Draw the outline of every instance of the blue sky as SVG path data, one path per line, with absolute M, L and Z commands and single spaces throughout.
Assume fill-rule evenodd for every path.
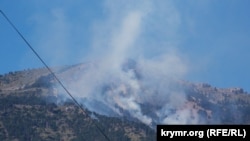
M 127 0 L 117 2 L 114 0 L 103 0 L 95 1 L 79 0 L 69 1 L 63 0 L 45 1 L 32 0 L 20 1 L 16 0 L 12 1 L 4 0 L 0 0 L 0 7 L 19 29 L 30 43 L 50 66 L 58 65 L 73 64 L 101 59 L 103 52 L 107 54 L 110 50 L 110 46 L 118 44 L 112 39 L 120 36 L 119 31 L 124 33 L 119 41 L 123 42 L 124 46 L 133 46 L 126 53 L 130 57 L 143 56 L 147 58 L 152 58 L 170 50 L 176 52 L 187 66 L 188 72 L 183 79 L 195 82 L 206 82 L 218 87 L 241 87 L 250 92 L 250 61 L 250 26 L 249 9 L 250 1 L 246 0 L 205 0 L 201 1 L 197 0 L 191 0 L 187 1 L 177 0 L 160 1 L 141 0 L 137 1 Z M 1 48 L 0 75 L 11 71 L 21 70 L 32 68 L 42 67 L 42 65 L 36 57 L 21 39 L 1 16 L 0 19 L 0 38 Z M 127 24 L 126 28 L 120 28 L 120 23 Z M 123 22 L 127 19 L 132 20 L 132 22 Z M 125 50 L 119 49 L 118 53 Z

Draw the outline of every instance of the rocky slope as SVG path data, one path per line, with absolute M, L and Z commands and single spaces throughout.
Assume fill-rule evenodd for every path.
M 151 140 L 155 140 L 155 131 L 144 124 L 132 121 L 125 118 L 106 117 L 89 111 L 87 109 L 81 110 L 72 100 L 68 99 L 62 103 L 57 103 L 57 98 L 59 98 L 53 87 L 54 80 L 48 72 L 47 70 L 42 68 L 43 69 L 37 69 L 13 72 L 0 76 L 0 140 L 5 141 L 40 141 L 48 140 L 55 141 L 67 141 L 72 140 L 72 141 L 95 140 L 106 140 L 104 136 L 99 132 L 98 127 L 111 140 Z M 61 71 L 65 68 L 62 68 Z
M 185 81 L 174 80 L 173 84 L 168 84 L 166 91 L 169 96 L 165 97 L 160 95 L 160 91 L 150 91 L 154 90 L 143 85 L 143 75 L 140 75 L 140 71 L 134 65 L 127 67 L 123 67 L 124 71 L 133 71 L 135 78 L 133 78 L 140 86 L 140 93 L 145 94 L 150 92 L 152 100 L 132 97 L 130 93 L 134 92 L 130 86 L 123 83 L 111 81 L 102 86 L 102 95 L 110 95 L 113 97 L 104 97 L 100 100 L 97 95 L 96 99 L 85 97 L 77 97 L 80 95 L 74 93 L 74 86 L 83 83 L 79 83 L 82 73 L 86 73 L 87 68 L 94 66 L 92 63 L 54 68 L 53 70 L 69 89 L 83 107 L 83 110 L 76 106 L 68 96 L 61 90 L 59 85 L 48 71 L 44 68 L 12 72 L 0 76 L 0 140 L 72 140 L 106 140 L 94 125 L 99 125 L 111 140 L 155 140 L 155 126 L 158 124 L 250 124 L 250 95 L 241 88 L 217 88 L 205 83 L 201 83 L 197 84 Z M 115 102 L 110 100 L 119 94 Z M 150 122 L 143 122 L 150 118 Z M 127 104 L 124 108 L 122 104 Z M 175 89 L 170 91 L 167 89 Z M 131 102 L 130 106 L 127 102 Z M 177 94 L 169 93 L 172 92 Z M 143 95 L 138 96 L 143 97 Z

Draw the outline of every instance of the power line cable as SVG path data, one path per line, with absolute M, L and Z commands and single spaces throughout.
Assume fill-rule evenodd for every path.
M 60 80 L 50 68 L 40 56 L 34 49 L 30 44 L 24 37 L 21 33 L 16 27 L 10 20 L 5 13 L 1 10 L 0 11 L 0 12 L 3 16 L 8 22 L 12 27 L 18 34 L 28 46 L 32 51 L 38 58 L 42 63 L 48 70 L 53 76 L 56 80 L 61 86 L 65 91 L 71 98 L 78 107 L 84 112 L 84 109 L 82 107 L 73 96 L 67 89 L 64 85 Z M 93 122 L 100 133 L 104 136 L 106 140 L 111 141 L 109 138 L 101 129 L 95 122 Z M 91 118 L 87 113 L 85 114 L 90 118 Z

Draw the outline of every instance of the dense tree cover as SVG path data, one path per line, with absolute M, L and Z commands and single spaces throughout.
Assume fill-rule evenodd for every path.
M 19 72 L 11 72 L 8 74 L 0 75 L 0 141 L 71 141 L 100 141 L 105 140 L 104 136 L 99 132 L 98 128 L 104 133 L 113 141 L 152 141 L 156 139 L 154 130 L 130 117 L 126 119 L 102 116 L 95 113 L 91 113 L 88 109 L 83 110 L 76 106 L 71 100 L 67 100 L 62 103 L 58 103 L 57 100 L 61 98 L 59 92 L 54 92 L 53 86 L 56 85 L 52 76 L 45 69 L 38 69 Z M 179 86 L 183 90 L 187 99 L 187 105 L 189 104 L 196 110 L 200 117 L 204 119 L 206 123 L 214 123 L 211 121 L 218 121 L 221 123 L 238 124 L 250 124 L 250 117 L 249 113 L 250 109 L 250 99 L 249 94 L 243 93 L 243 90 L 239 89 L 224 89 L 214 88 L 207 84 L 197 85 L 188 85 L 186 82 L 187 87 Z M 141 104 L 142 112 L 155 117 L 151 104 Z M 175 108 L 170 108 L 170 113 L 176 113 L 177 109 Z M 59 71 L 64 72 L 68 68 L 64 68 Z M 93 115 L 94 119 L 89 117 Z
M 0 96 L 0 141 L 14 140 L 16 139 L 20 141 L 55 141 L 70 140 L 74 141 L 95 140 L 105 140 L 104 136 L 100 133 L 96 127 L 96 125 L 112 140 L 126 141 L 133 140 L 155 140 L 155 131 L 143 124 L 136 122 L 130 121 L 123 119 L 107 117 L 95 114 L 97 119 L 90 118 L 87 114 L 92 113 L 89 111 L 82 111 L 79 107 L 75 106 L 72 102 L 68 102 L 64 104 L 58 105 L 52 102 L 47 102 L 48 97 L 41 97 L 42 90 L 38 91 L 27 91 L 19 93 L 11 93 L 6 96 L 2 94 Z

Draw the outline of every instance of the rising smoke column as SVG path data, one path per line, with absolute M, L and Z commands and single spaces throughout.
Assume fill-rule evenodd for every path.
M 176 109 L 182 109 L 186 101 L 186 96 L 184 92 L 176 86 L 176 81 L 184 77 L 188 69 L 186 63 L 170 40 L 171 35 L 175 36 L 180 21 L 178 13 L 170 1 L 162 1 L 158 2 L 146 1 L 126 1 L 118 2 L 107 0 L 104 4 L 107 14 L 107 19 L 96 24 L 93 29 L 93 49 L 89 56 L 90 59 L 97 60 L 93 65 L 86 68 L 77 81 L 68 84 L 74 96 L 82 100 L 83 104 L 89 109 L 100 114 L 111 116 L 130 116 L 139 120 L 148 125 L 155 123 L 195 123 L 199 122 L 198 117 L 191 119 L 191 111 L 187 109 L 176 114 Z M 146 108 L 150 107 L 150 113 L 144 111 L 143 104 Z M 162 18 L 162 20 L 157 19 L 157 21 L 162 21 L 162 23 L 155 23 L 156 18 Z M 161 7 L 165 4 L 169 8 Z
M 185 50 L 195 49 L 197 47 L 181 47 L 181 38 L 189 33 L 194 34 L 197 30 L 196 24 L 199 24 L 199 19 L 192 19 L 199 15 L 191 14 L 196 11 L 207 7 L 208 1 L 197 2 L 193 3 L 192 1 L 185 4 L 175 5 L 177 2 L 173 0 L 139 0 L 135 1 L 129 0 L 123 0 L 119 1 L 111 0 L 104 0 L 100 3 L 90 2 L 75 0 L 74 2 L 66 1 L 57 1 L 53 4 L 46 1 L 35 1 L 35 6 L 31 4 L 34 11 L 30 12 L 33 16 L 28 21 L 35 30 L 36 34 L 32 35 L 34 44 L 31 42 L 34 47 L 38 47 L 38 51 L 45 60 L 50 66 L 70 64 L 81 62 L 91 61 L 93 65 L 89 65 L 78 74 L 73 76 L 74 81 L 68 80 L 64 80 L 67 87 L 73 95 L 89 109 L 98 113 L 110 116 L 119 116 L 130 115 L 148 124 L 155 122 L 160 123 L 201 123 L 201 118 L 185 104 L 187 100 L 186 95 L 181 88 L 175 85 L 175 80 L 185 79 L 186 73 L 190 71 L 189 69 L 197 70 L 207 68 L 212 65 L 206 65 L 211 61 L 211 57 L 201 57 L 200 61 L 192 59 L 192 64 L 187 63 L 184 55 L 178 49 L 189 48 Z M 31 61 L 34 56 L 25 54 L 24 64 L 27 60 Z M 185 8 L 180 10 L 181 6 L 190 7 L 197 9 L 189 11 Z M 196 53 L 194 58 L 198 58 L 202 55 Z M 215 124 L 221 121 L 213 121 Z
M 179 36 L 178 32 L 181 22 L 181 16 L 171 0 L 161 0 L 157 1 L 145 0 L 124 0 L 120 1 L 110 0 L 104 0 L 102 5 L 103 13 L 105 18 L 92 22 L 90 38 L 91 46 L 90 52 L 88 49 L 87 57 L 83 57 L 81 63 L 91 59 L 91 63 L 81 71 L 83 72 L 71 77 L 75 80 L 63 81 L 75 98 L 90 110 L 108 116 L 128 116 L 139 120 L 148 125 L 152 125 L 156 123 L 195 123 L 199 122 L 199 117 L 191 118 L 192 110 L 184 109 L 186 100 L 186 94 L 176 85 L 176 81 L 182 79 L 188 71 L 188 67 L 186 60 L 178 50 L 178 40 Z M 71 45 L 76 41 L 69 38 L 76 33 L 80 34 L 74 30 L 75 23 L 68 20 L 65 8 L 57 6 L 50 11 L 50 16 L 37 19 L 42 31 L 39 37 L 42 36 L 39 42 L 40 48 L 52 62 L 62 62 L 67 61 L 71 50 Z M 58 56 L 51 52 L 51 47 L 57 50 Z M 177 113 L 176 109 L 182 109 Z M 47 34 L 48 30 L 52 34 Z M 37 14 L 36 17 L 42 17 Z

